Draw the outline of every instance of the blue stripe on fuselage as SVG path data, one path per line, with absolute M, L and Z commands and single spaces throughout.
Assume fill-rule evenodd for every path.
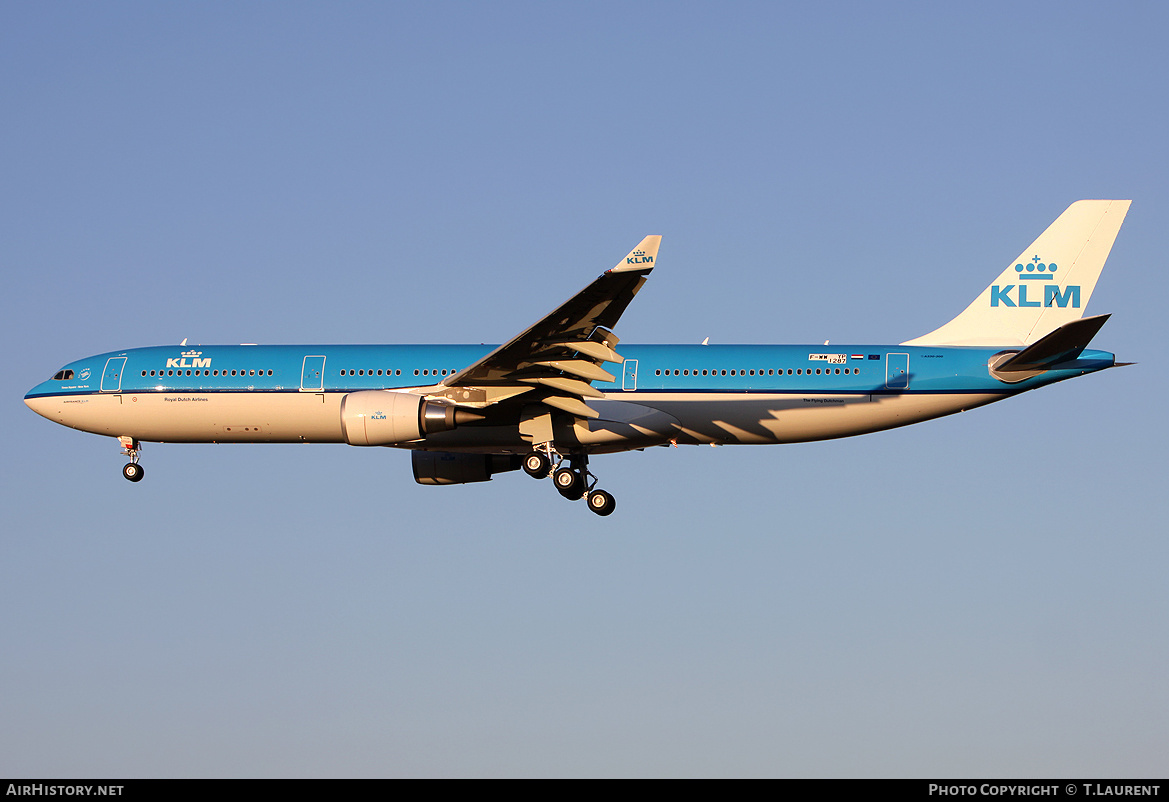
M 637 360 L 636 390 L 640 392 L 849 393 L 953 393 L 1018 392 L 1114 365 L 1112 353 L 1086 350 L 1077 361 L 1010 386 L 992 378 L 987 369 L 988 359 L 1005 349 L 986 348 L 849 345 L 814 346 L 804 345 L 622 345 L 620 350 L 627 360 Z M 75 374 L 72 380 L 42 382 L 27 393 L 26 398 L 99 393 L 106 364 L 111 357 L 128 357 L 121 378 L 120 392 L 301 392 L 305 356 L 324 356 L 322 391 L 334 392 L 433 385 L 491 352 L 492 345 L 276 345 L 272 346 L 159 346 L 100 354 L 66 365 Z M 887 354 L 908 354 L 908 389 L 887 389 Z M 629 366 L 605 364 L 616 381 L 593 383 L 598 390 L 613 394 L 633 385 L 624 375 Z

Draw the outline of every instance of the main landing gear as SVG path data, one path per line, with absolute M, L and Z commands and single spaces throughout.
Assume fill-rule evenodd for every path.
M 611 494 L 596 487 L 598 480 L 588 469 L 588 454 L 574 454 L 563 458 L 551 444 L 543 444 L 524 458 L 523 470 L 535 479 L 542 479 L 551 474 L 555 488 L 564 497 L 570 500 L 585 499 L 590 510 L 601 517 L 609 515 L 615 510 L 615 499 Z
M 141 449 L 140 443 L 134 438 L 121 435 L 118 439 L 124 449 L 122 453 L 130 458 L 130 462 L 123 467 L 122 471 L 123 477 L 132 482 L 140 482 L 144 476 L 144 469 L 139 463 L 139 453 Z

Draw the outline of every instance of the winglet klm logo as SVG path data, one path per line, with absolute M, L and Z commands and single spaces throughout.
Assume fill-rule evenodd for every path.
M 181 358 L 167 358 L 166 368 L 206 368 L 211 366 L 211 358 L 201 358 L 201 351 L 193 350 L 181 352 Z
M 635 250 L 626 260 L 627 264 L 634 265 L 646 263 L 652 264 L 654 260 L 653 256 L 647 256 L 644 250 Z
M 1056 274 L 1060 267 L 1055 263 L 1043 263 L 1040 256 L 1036 255 L 1025 265 L 1021 263 L 1015 265 L 1015 270 L 1018 275 L 1019 284 L 991 285 L 990 307 L 1051 307 L 1055 306 L 1066 308 L 1071 303 L 1072 308 L 1080 308 L 1080 285 L 1069 285 L 1062 289 L 1058 286 Z M 1028 299 L 1029 284 L 1025 282 L 1047 282 L 1043 287 L 1043 298 L 1042 302 L 1037 298 Z M 1015 299 L 1011 297 L 1012 289 L 1016 291 Z

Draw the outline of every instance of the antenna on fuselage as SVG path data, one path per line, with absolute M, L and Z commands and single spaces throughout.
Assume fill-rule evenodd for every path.
M 186 346 L 188 338 L 185 338 L 181 341 L 180 346 Z

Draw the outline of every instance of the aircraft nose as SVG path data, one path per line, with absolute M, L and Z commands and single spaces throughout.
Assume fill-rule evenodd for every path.
M 54 415 L 54 411 L 59 411 L 60 405 L 56 403 L 53 397 L 45 394 L 45 382 L 32 387 L 24 398 L 24 402 L 30 409 L 38 414 L 51 420 L 58 420 Z
M 24 398 L 24 402 L 31 410 L 44 417 L 49 417 L 48 406 L 48 399 L 34 395 L 36 388 L 33 388 Z

